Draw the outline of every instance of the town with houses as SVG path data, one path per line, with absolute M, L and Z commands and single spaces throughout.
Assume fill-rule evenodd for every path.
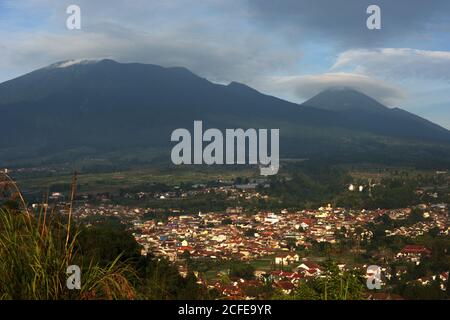
M 265 287 L 268 283 L 276 290 L 287 295 L 295 291 L 300 282 L 322 277 L 326 272 L 326 265 L 331 259 L 341 271 L 357 271 L 367 279 L 372 276 L 369 266 L 379 266 L 381 273 L 381 290 L 367 290 L 366 299 L 403 299 L 399 296 L 389 292 L 390 279 L 400 279 L 410 272 L 407 265 L 420 266 L 423 260 L 435 255 L 433 248 L 415 240 L 430 234 L 448 239 L 450 235 L 450 226 L 447 203 L 427 201 L 417 205 L 394 209 L 356 209 L 336 207 L 329 203 L 314 209 L 293 210 L 289 209 L 265 210 L 245 207 L 241 204 L 268 200 L 270 196 L 260 190 L 269 187 L 266 179 L 255 180 L 240 183 L 220 180 L 214 186 L 200 183 L 187 186 L 175 186 L 165 191 L 124 191 L 117 195 L 106 193 L 78 192 L 74 204 L 72 217 L 89 225 L 98 219 L 113 218 L 124 225 L 141 247 L 141 255 L 165 259 L 176 266 L 182 277 L 193 271 L 200 284 L 207 288 L 216 290 L 219 296 L 228 299 L 254 299 L 258 296 L 249 289 Z M 238 204 L 222 210 L 183 210 L 174 205 L 171 210 L 165 205 L 209 195 L 222 196 L 230 203 Z M 394 222 L 382 229 L 384 239 L 402 239 L 399 246 L 368 250 L 375 239 L 374 226 L 384 219 Z M 69 208 L 68 193 L 55 191 L 49 194 L 47 204 L 32 204 L 37 212 L 41 206 L 55 206 L 55 211 L 67 216 Z M 448 291 L 449 270 L 410 280 L 422 286 L 438 283 L 441 291 Z M 236 262 L 251 265 L 253 274 L 251 279 L 231 275 L 227 263 Z M 423 187 L 414 192 L 419 195 L 425 195 L 430 199 L 438 199 L 436 189 Z M 197 264 L 210 265 L 210 270 L 195 270 Z M 349 192 L 361 192 L 363 187 L 350 185 Z M 411 223 L 411 216 L 420 212 L 420 219 Z M 145 207 L 149 200 L 154 205 Z
M 311 253 L 314 245 L 326 244 L 337 245 L 348 240 L 352 243 L 350 251 L 356 254 L 364 252 L 362 243 L 370 243 L 373 233 L 367 228 L 368 224 L 385 215 L 396 221 L 404 220 L 411 214 L 412 208 L 389 210 L 364 210 L 358 211 L 339 208 L 334 208 L 329 205 L 313 210 L 269 212 L 263 211 L 252 214 L 244 214 L 242 207 L 230 207 L 224 212 L 209 212 L 185 213 L 175 210 L 164 219 L 150 219 L 144 217 L 155 210 L 151 208 L 136 208 L 112 204 L 106 201 L 99 205 L 85 203 L 77 207 L 74 215 L 81 220 L 91 216 L 118 217 L 129 224 L 131 232 L 142 248 L 141 255 L 153 254 L 177 264 L 181 275 L 187 275 L 186 259 L 207 261 L 238 261 L 250 263 L 257 261 L 264 261 L 260 269 L 255 267 L 255 280 L 237 279 L 225 285 L 218 280 L 224 271 L 220 271 L 214 276 L 207 278 L 196 272 L 199 282 L 210 288 L 215 288 L 222 296 L 232 299 L 252 299 L 246 293 L 249 286 L 263 286 L 266 279 L 270 279 L 276 288 L 286 294 L 292 292 L 301 279 L 320 277 L 324 270 L 323 266 Z M 409 226 L 404 226 L 385 231 L 387 237 L 402 236 L 413 240 L 435 228 L 442 235 L 449 236 L 448 206 L 444 204 L 424 205 L 419 205 L 426 219 Z M 367 278 L 371 274 L 365 272 L 370 264 L 380 265 L 384 279 L 389 279 L 393 276 L 384 256 L 378 256 L 367 262 L 336 261 L 340 270 L 360 270 Z M 431 255 L 431 249 L 421 245 L 406 245 L 392 255 L 392 261 L 403 261 L 419 265 L 422 259 Z M 449 273 L 445 272 L 430 277 L 417 279 L 418 283 L 425 285 L 437 279 L 441 284 L 441 289 L 446 290 Z M 395 299 L 400 297 L 373 292 L 367 298 Z M 396 275 L 399 279 L 407 269 L 397 268 Z M 162 200 L 172 194 L 157 195 Z

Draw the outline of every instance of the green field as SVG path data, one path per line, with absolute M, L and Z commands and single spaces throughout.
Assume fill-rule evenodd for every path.
M 78 190 L 81 192 L 115 192 L 122 188 L 127 188 L 152 183 L 163 183 L 172 186 L 178 185 L 182 183 L 203 183 L 220 180 L 228 181 L 236 179 L 238 177 L 250 177 L 258 175 L 258 170 L 249 168 L 239 170 L 207 169 L 203 168 L 195 169 L 197 168 L 175 167 L 177 168 L 164 169 L 147 168 L 116 172 L 106 173 L 82 173 L 78 174 Z M 70 186 L 72 174 L 68 173 L 60 173 L 62 174 L 45 175 L 37 177 L 17 176 L 18 185 L 24 190 L 36 192 L 48 190 L 51 186 Z

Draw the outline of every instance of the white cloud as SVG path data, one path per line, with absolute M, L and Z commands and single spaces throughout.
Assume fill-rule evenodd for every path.
M 79 0 L 75 3 L 81 7 L 82 22 L 81 31 L 67 31 L 65 21 L 68 16 L 65 9 L 72 2 L 65 0 L 56 2 L 49 0 L 30 0 L 18 1 L 6 0 L 12 9 L 5 22 L 0 21 L 0 53 L 0 81 L 7 79 L 61 60 L 93 58 L 109 58 L 124 62 L 154 63 L 164 66 L 183 66 L 204 77 L 217 82 L 241 81 L 245 82 L 262 75 L 268 75 L 280 70 L 290 70 L 299 58 L 299 51 L 286 50 L 286 45 L 280 45 L 280 40 L 267 34 L 248 24 L 246 17 L 248 13 L 240 0 L 213 0 L 200 4 L 195 0 L 176 1 L 156 0 L 136 0 L 125 3 L 118 0 L 105 1 Z
M 264 91 L 284 91 L 286 95 L 293 91 L 297 100 L 303 100 L 308 99 L 326 89 L 334 87 L 350 87 L 376 99 L 388 106 L 396 106 L 405 98 L 405 94 L 402 89 L 384 81 L 360 74 L 340 72 L 335 73 L 327 73 L 316 75 L 308 75 L 272 77 L 259 85 Z
M 298 60 L 298 53 L 282 50 L 273 45 L 270 39 L 260 35 L 242 33 L 236 37 L 230 38 L 225 41 L 214 34 L 206 31 L 196 31 L 188 28 L 182 29 L 162 29 L 150 32 L 140 31 L 123 27 L 116 24 L 104 24 L 95 28 L 95 32 L 88 31 L 56 33 L 40 32 L 9 35 L 4 33 L 0 35 L 2 42 L 2 49 L 0 53 L 0 67 L 6 67 L 15 66 L 25 68 L 29 71 L 63 60 L 94 58 L 109 58 L 124 62 L 133 62 L 150 63 L 165 66 L 180 66 L 188 68 L 194 72 L 213 81 L 226 82 L 235 80 L 246 82 L 265 73 L 281 69 L 287 69 Z
M 362 49 L 345 51 L 339 55 L 331 70 L 336 71 L 351 68 L 355 72 L 404 80 L 409 78 L 439 80 L 450 80 L 450 51 L 437 51 L 419 50 L 407 48 L 383 48 L 381 49 Z
M 200 5 L 197 0 L 174 1 L 158 0 L 138 0 L 126 2 L 115 0 L 77 0 L 82 9 L 82 31 L 65 31 L 66 7 L 72 1 L 32 0 L 3 0 L 8 6 L 0 24 L 0 82 L 61 60 L 93 58 L 109 58 L 124 62 L 154 63 L 164 66 L 183 66 L 204 77 L 217 82 L 239 81 L 273 95 L 300 102 L 329 87 L 338 86 L 349 86 L 365 93 L 388 105 L 416 106 L 424 108 L 437 101 L 448 101 L 448 93 L 442 92 L 419 99 L 413 93 L 434 90 L 438 86 L 448 88 L 450 77 L 450 52 L 404 49 L 370 49 L 379 46 L 421 46 L 436 45 L 434 36 L 427 40 L 417 37 L 415 30 L 422 36 L 429 35 L 430 29 L 423 27 L 436 24 L 435 14 L 444 15 L 450 4 L 448 0 L 410 4 L 408 0 L 383 2 L 383 32 L 370 32 L 365 27 L 365 1 L 349 0 L 344 4 L 328 0 L 305 1 L 301 0 L 287 0 L 282 3 L 247 0 L 211 0 Z M 339 55 L 332 69 L 328 68 L 336 50 L 356 47 L 365 49 L 345 51 Z M 318 54 L 309 52 L 303 60 L 301 49 L 312 43 L 320 49 Z M 402 84 L 400 88 L 392 83 Z M 304 74 L 311 72 L 320 74 Z M 330 19 L 332 13 L 337 13 Z
M 421 1 L 401 0 L 313 0 L 287 0 L 279 1 L 247 0 L 254 13 L 254 19 L 269 30 L 277 30 L 281 37 L 286 36 L 286 29 L 294 30 L 296 34 L 304 40 L 323 41 L 341 49 L 362 48 L 371 48 L 391 46 L 403 46 L 408 47 L 412 44 L 433 45 L 433 31 L 445 28 L 448 21 L 448 13 L 450 9 L 450 1 L 446 0 Z M 382 28 L 376 32 L 366 28 L 366 10 L 368 6 L 375 4 L 381 6 Z M 448 36 L 448 30 L 444 29 L 444 36 Z

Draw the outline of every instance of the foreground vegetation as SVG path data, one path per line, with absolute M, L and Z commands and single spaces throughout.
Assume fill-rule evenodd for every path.
M 184 255 L 180 260 L 188 270 L 186 276 L 181 276 L 177 265 L 158 257 L 140 255 L 141 248 L 127 228 L 119 219 L 106 219 L 102 221 L 73 221 L 70 216 L 71 204 L 68 215 L 61 216 L 60 212 L 46 208 L 36 212 L 31 212 L 16 185 L 10 200 L 0 202 L 0 299 L 223 299 L 215 289 L 208 289 L 199 279 L 215 279 L 225 285 L 237 279 L 256 280 L 252 266 L 238 261 L 228 261 L 223 265 L 209 261 L 201 262 Z M 395 208 L 430 200 L 415 193 L 416 188 L 449 184 L 444 176 L 437 177 L 427 174 L 406 174 L 402 172 L 383 174 L 378 173 L 372 189 L 368 191 L 351 193 L 345 188 L 349 183 L 364 184 L 369 179 L 365 175 L 352 176 L 346 171 L 333 168 L 320 170 L 316 168 L 303 166 L 300 170 L 293 170 L 289 176 L 282 175 L 271 180 L 269 188 L 261 188 L 259 192 L 270 195 L 272 200 L 238 203 L 232 205 L 242 205 L 246 211 L 291 207 L 314 207 L 327 202 L 348 207 L 374 207 Z M 340 272 L 330 258 L 341 259 L 355 244 L 348 239 L 336 245 L 314 244 L 308 255 L 327 258 L 324 277 L 301 282 L 294 291 L 288 294 L 273 288 L 271 281 L 259 289 L 250 288 L 249 296 L 267 299 L 318 299 L 335 300 L 364 299 L 365 285 L 362 275 L 351 272 Z M 444 298 L 448 293 L 437 288 L 412 285 L 416 278 L 427 276 L 430 270 L 437 273 L 448 270 L 448 239 L 429 235 L 422 243 L 436 252 L 431 261 L 426 261 L 419 267 L 411 266 L 407 278 L 393 280 L 396 289 L 390 291 L 411 299 Z M 368 261 L 383 250 L 383 257 L 391 256 L 404 245 L 409 243 L 407 239 L 385 237 L 385 230 L 398 223 L 385 216 L 369 225 L 374 237 L 370 243 L 360 243 L 365 248 L 364 261 Z M 207 210 L 223 210 L 230 204 L 213 193 L 203 198 L 184 200 L 182 209 L 203 208 Z M 80 290 L 68 290 L 66 286 L 67 275 L 66 270 L 69 265 L 81 266 L 82 278 Z M 237 183 L 247 183 L 250 177 L 233 174 L 223 175 Z M 167 207 L 177 207 L 177 200 L 163 201 L 151 200 L 144 205 L 165 203 Z M 405 223 L 411 225 L 424 219 L 421 214 L 412 214 Z M 169 190 L 173 186 L 159 182 L 148 187 Z M 187 189 L 192 180 L 173 182 Z M 447 197 L 433 200 L 447 202 Z M 136 185 L 134 191 L 142 190 L 140 185 Z M 352 254 L 352 259 L 356 259 L 362 255 Z M 439 197 L 443 195 L 448 197 L 448 193 L 439 192 Z M 202 181 L 207 182 L 208 177 L 204 176 Z
M 82 256 L 77 248 L 77 230 L 68 235 L 66 226 L 52 216 L 45 213 L 36 218 L 25 211 L 18 211 L 1 209 L 0 214 L 0 298 L 5 299 L 132 299 L 137 295 L 132 285 L 133 271 L 117 259 L 102 267 L 94 261 L 88 261 Z M 67 275 L 66 270 L 69 265 L 79 265 L 82 269 L 83 279 L 80 290 L 68 290 L 66 286 Z

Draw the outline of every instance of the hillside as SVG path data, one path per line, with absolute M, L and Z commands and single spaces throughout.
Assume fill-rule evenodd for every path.
M 0 84 L 0 110 L 4 120 L 1 127 L 0 144 L 0 166 L 12 166 L 75 162 L 82 160 L 97 159 L 120 162 L 126 159 L 138 159 L 145 162 L 157 157 L 163 162 L 169 162 L 170 134 L 176 128 L 192 128 L 193 120 L 202 120 L 205 127 L 228 128 L 280 128 L 281 143 L 280 150 L 282 158 L 325 159 L 336 162 L 432 163 L 442 165 L 450 162 L 450 132 L 426 120 L 400 109 L 389 109 L 371 98 L 351 89 L 327 90 L 301 105 L 296 104 L 263 94 L 243 84 L 233 82 L 228 85 L 215 84 L 194 74 L 185 68 L 165 68 L 154 65 L 132 63 L 124 64 L 109 60 L 81 60 L 60 62 Z

